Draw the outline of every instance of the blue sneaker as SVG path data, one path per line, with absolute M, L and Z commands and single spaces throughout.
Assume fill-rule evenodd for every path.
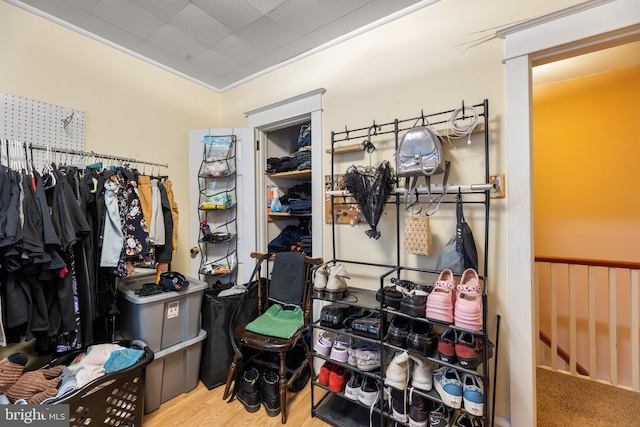
M 462 378 L 463 388 L 463 395 L 464 409 L 469 413 L 473 415 L 480 416 L 484 415 L 484 389 L 482 381 L 476 376 L 469 374 L 464 374 Z
M 436 390 L 439 394 L 444 404 L 455 409 L 459 409 L 462 407 L 463 389 L 462 383 L 459 374 L 455 369 L 444 366 L 433 372 L 433 380 Z

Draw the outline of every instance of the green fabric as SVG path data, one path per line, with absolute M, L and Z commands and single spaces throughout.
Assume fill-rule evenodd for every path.
M 274 304 L 264 313 L 248 324 L 246 326 L 246 330 L 264 335 L 288 339 L 292 337 L 299 328 L 303 327 L 303 313 L 300 307 L 296 307 L 292 310 L 284 310 L 279 304 Z

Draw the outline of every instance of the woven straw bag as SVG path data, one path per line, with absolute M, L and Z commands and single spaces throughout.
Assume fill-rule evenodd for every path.
M 404 228 L 404 250 L 406 254 L 423 255 L 429 255 L 433 253 L 433 246 L 429 220 L 429 216 L 410 216 L 405 217 Z

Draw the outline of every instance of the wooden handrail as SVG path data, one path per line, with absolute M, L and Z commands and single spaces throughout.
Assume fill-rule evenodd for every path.
M 603 260 L 587 259 L 575 258 L 557 257 L 539 256 L 535 256 L 535 262 L 541 262 L 563 264 L 567 264 L 582 265 L 600 267 L 616 268 L 635 269 L 640 269 L 640 262 L 629 262 L 625 261 Z
M 558 346 L 557 348 L 557 352 L 564 362 L 568 364 L 570 363 L 570 357 L 569 353 L 565 351 L 562 347 Z M 540 339 L 547 347 L 551 348 L 551 338 L 547 335 L 541 330 L 539 332 Z M 589 376 L 589 371 L 580 364 L 581 363 L 576 362 L 576 369 L 578 373 L 582 375 Z

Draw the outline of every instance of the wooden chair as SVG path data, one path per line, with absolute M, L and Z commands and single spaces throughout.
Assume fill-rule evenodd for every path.
M 287 390 L 306 368 L 310 370 L 313 378 L 313 370 L 312 355 L 307 344 L 303 338 L 308 332 L 313 277 L 314 267 L 323 264 L 322 258 L 305 257 L 304 264 L 304 280 L 301 300 L 294 305 L 301 307 L 303 314 L 303 326 L 289 339 L 281 338 L 255 333 L 246 329 L 246 324 L 239 325 L 233 329 L 233 338 L 241 354 L 243 346 L 257 350 L 245 363 L 253 360 L 260 363 L 259 355 L 265 352 L 278 354 L 279 364 L 270 367 L 278 369 L 279 377 L 279 390 L 281 413 L 281 422 L 286 424 L 287 414 Z M 276 288 L 283 281 L 277 280 L 274 276 L 269 277 L 273 264 L 278 254 L 267 255 L 255 252 L 250 257 L 257 259 L 258 271 L 257 277 L 259 281 L 258 292 L 258 316 L 265 312 L 273 302 L 272 298 L 280 292 Z M 237 353 L 235 353 L 230 366 L 224 390 L 223 399 L 227 399 L 231 393 L 231 384 L 235 381 L 235 387 L 239 388 L 239 375 L 235 375 L 239 363 Z M 299 367 L 286 367 L 285 362 L 286 354 L 297 345 L 301 345 L 304 350 L 305 357 Z

